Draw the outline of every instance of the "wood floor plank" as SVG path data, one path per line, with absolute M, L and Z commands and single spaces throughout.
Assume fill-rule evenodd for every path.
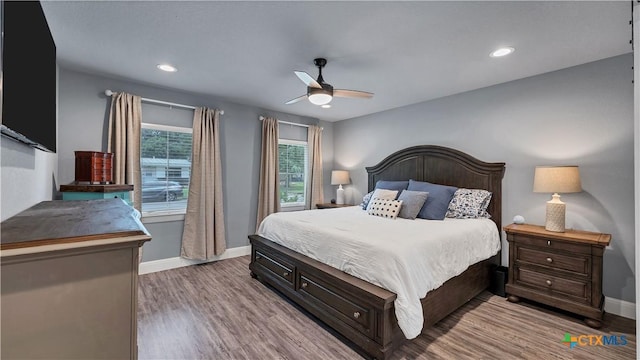
M 362 359 L 359 354 L 339 339 L 323 325 L 310 320 L 309 315 L 249 275 L 249 257 L 245 256 L 206 264 L 141 275 L 139 280 L 138 346 L 140 359 L 230 359 L 234 360 L 279 359 L 301 360 L 330 359 Z M 417 338 L 406 343 L 393 353 L 392 360 L 449 359 L 612 359 L 636 359 L 636 344 L 635 321 L 605 313 L 602 329 L 596 330 L 586 326 L 579 317 L 537 304 L 524 302 L 514 304 L 487 292 L 483 293 L 444 319 Z M 577 346 L 571 349 L 562 342 L 565 332 L 574 335 L 624 335 L 628 343 L 623 346 Z

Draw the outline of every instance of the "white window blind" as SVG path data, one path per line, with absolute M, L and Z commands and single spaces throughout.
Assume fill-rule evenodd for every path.
M 142 185 L 142 212 L 147 215 L 152 214 L 185 213 L 191 167 L 192 129 L 189 128 L 143 123 L 141 131 L 141 163 Z
M 307 143 L 302 141 L 283 139 L 279 139 L 279 167 L 280 189 L 280 199 L 281 207 L 304 206 L 306 199 L 306 195 L 308 166 Z

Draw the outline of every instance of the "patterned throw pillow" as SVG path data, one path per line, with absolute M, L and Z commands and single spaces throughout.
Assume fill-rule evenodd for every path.
M 485 218 L 490 218 L 490 214 L 486 210 L 490 202 L 492 195 L 492 193 L 488 191 L 479 189 L 468 189 L 460 188 L 455 192 L 448 209 L 446 216 L 448 218 L 466 219 Z
M 372 196 L 374 192 L 372 191 L 365 195 L 364 195 L 362 203 L 360 205 L 364 211 L 365 209 L 366 211 L 369 201 L 370 203 L 371 196 Z
M 373 198 L 370 202 L 367 210 L 369 215 L 379 216 L 385 218 L 396 219 L 400 210 L 402 205 L 402 201 L 398 200 L 386 199 Z
M 379 189 L 375 189 L 371 197 L 371 199 L 380 199 L 395 200 L 397 197 L 398 191 L 396 190 Z M 366 209 L 368 210 L 371 205 L 371 201 L 370 201 Z

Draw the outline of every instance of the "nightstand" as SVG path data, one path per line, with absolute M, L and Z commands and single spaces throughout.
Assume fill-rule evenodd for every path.
M 353 206 L 355 205 L 345 204 L 339 204 L 327 203 L 324 203 L 320 204 L 316 204 L 317 209 L 328 209 Z
M 606 246 L 610 243 L 611 235 L 599 233 L 573 230 L 567 230 L 563 233 L 546 231 L 543 226 L 524 224 L 510 224 L 504 228 L 509 244 L 509 281 L 505 288 L 510 302 L 518 302 L 521 297 L 535 301 L 584 316 L 586 324 L 599 329 L 604 312 L 604 297 L 602 293 L 603 265 L 602 257 Z

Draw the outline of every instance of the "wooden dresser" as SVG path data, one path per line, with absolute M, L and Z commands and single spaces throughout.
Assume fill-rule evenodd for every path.
M 610 243 L 611 235 L 584 231 L 568 230 L 562 233 L 546 231 L 543 226 L 524 224 L 510 224 L 504 228 L 509 244 L 509 281 L 506 287 L 509 301 L 518 302 L 520 297 L 529 299 L 584 316 L 586 324 L 595 328 L 600 327 L 604 311 L 604 297 L 602 293 L 603 263 L 602 259 L 605 248 Z
M 2 222 L 0 253 L 1 261 L 1 358 L 80 359 L 137 359 L 137 284 L 139 247 L 151 237 L 140 222 L 134 209 L 119 198 L 81 201 L 48 201 L 42 202 Z

